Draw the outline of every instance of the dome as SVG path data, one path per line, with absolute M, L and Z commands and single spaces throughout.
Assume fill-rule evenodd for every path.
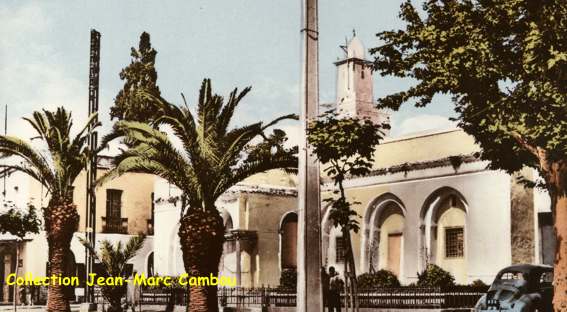
M 354 36 L 350 41 L 348 44 L 347 51 L 347 57 L 350 58 L 354 58 L 365 59 L 365 50 L 363 45 L 361 41 L 358 37 Z

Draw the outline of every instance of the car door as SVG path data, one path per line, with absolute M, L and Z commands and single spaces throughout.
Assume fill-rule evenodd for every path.
M 540 275 L 539 282 L 539 291 L 541 295 L 542 299 L 539 306 L 539 311 L 549 311 L 549 312 L 553 311 L 552 298 L 553 300 L 553 271 L 545 271 Z

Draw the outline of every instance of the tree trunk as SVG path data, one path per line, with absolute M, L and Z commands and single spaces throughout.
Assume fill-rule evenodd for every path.
M 544 179 L 551 198 L 552 205 L 551 209 L 554 217 L 554 225 L 556 240 L 556 246 L 554 266 L 554 294 L 553 303 L 554 311 L 567 311 L 567 160 L 549 161 L 548 152 L 542 149 L 538 149 L 537 152 L 540 162 L 541 173 Z
M 78 226 L 79 218 L 75 205 L 68 201 L 52 199 L 44 212 L 45 226 L 49 250 L 49 276 L 64 276 L 66 264 L 65 257 L 70 252 L 70 244 L 72 237 Z M 65 286 L 54 283 L 50 285 L 48 291 L 47 312 L 69 312 L 70 308 L 68 300 L 65 293 Z
M 218 276 L 218 270 L 224 239 L 224 229 L 222 219 L 216 209 L 209 209 L 205 211 L 199 208 L 189 208 L 186 215 L 180 221 L 181 225 L 178 233 L 183 254 L 183 258 L 185 269 L 189 277 L 203 277 Z M 188 286 L 188 292 L 189 302 L 188 307 L 188 311 L 195 312 L 218 312 L 217 286 Z
M 347 298 L 345 306 L 347 311 L 349 311 L 349 304 L 352 311 L 359 311 L 358 298 L 358 290 L 356 276 L 356 269 L 354 261 L 354 257 L 351 238 L 350 231 L 343 231 L 343 236 L 346 242 L 346 248 L 347 246 L 345 261 L 345 273 L 345 281 L 346 283 L 348 279 L 348 284 L 349 286 L 345 293 L 346 293 Z
M 556 245 L 556 250 L 554 268 L 554 294 L 553 305 L 555 311 L 567 311 L 567 197 L 564 193 L 560 195 L 557 195 L 555 199 L 553 199 L 555 206 L 555 219 Z

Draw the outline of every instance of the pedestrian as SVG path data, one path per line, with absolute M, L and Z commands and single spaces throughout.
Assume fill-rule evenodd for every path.
M 323 265 L 321 268 L 322 292 L 323 302 L 323 309 L 324 311 L 327 306 L 328 308 L 328 304 L 329 284 L 329 276 L 326 271 L 326 269 Z
M 332 265 L 329 269 L 329 284 L 328 299 L 327 297 L 329 312 L 335 312 L 333 311 L 341 312 L 341 295 L 342 287 L 343 283 L 338 274 Z

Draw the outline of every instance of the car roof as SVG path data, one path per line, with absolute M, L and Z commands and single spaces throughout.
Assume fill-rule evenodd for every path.
M 548 271 L 552 271 L 553 267 L 552 266 L 544 265 L 522 264 L 519 264 L 515 265 L 509 266 L 501 270 L 500 272 L 505 272 L 509 271 L 525 273 L 536 272 Z

